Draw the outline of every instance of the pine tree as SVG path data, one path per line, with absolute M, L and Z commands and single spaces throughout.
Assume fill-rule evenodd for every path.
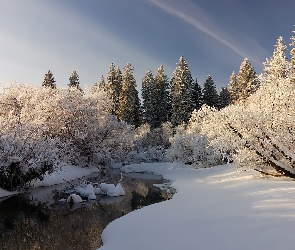
M 142 92 L 143 108 L 142 106 L 143 112 L 143 121 L 147 123 L 151 124 L 154 118 L 153 116 L 154 116 L 155 109 L 154 105 L 156 101 L 154 99 L 155 97 L 153 92 L 155 88 L 154 79 L 151 70 L 148 70 L 143 79 L 142 80 Z
M 276 81 L 280 78 L 286 78 L 289 71 L 290 65 L 286 56 L 285 53 L 287 51 L 287 47 L 284 42 L 282 37 L 277 38 L 277 42 L 274 46 L 275 48 L 273 54 L 270 59 L 266 59 L 266 62 L 262 63 L 264 64 L 264 73 L 262 76 L 262 80 L 264 84 L 269 83 Z
M 141 119 L 140 114 L 140 101 L 138 96 L 138 92 L 136 88 L 136 81 L 134 77 L 132 72 L 133 70 L 130 63 L 128 63 L 124 68 L 124 73 L 122 79 L 122 86 L 119 98 L 119 103 L 118 116 L 121 121 L 124 121 L 136 127 L 138 127 L 140 124 Z
M 209 105 L 207 106 L 218 108 L 219 102 L 219 96 L 214 82 L 210 75 L 208 75 L 204 84 L 204 87 L 202 92 L 203 94 L 203 100 L 204 104 Z
M 256 92 L 260 85 L 260 83 L 257 77 L 256 73 L 254 69 L 247 58 L 245 58 L 240 67 L 239 74 L 238 72 L 237 79 L 238 83 L 240 92 L 238 94 L 238 101 L 247 99 L 250 95 Z
M 189 69 L 186 61 L 183 56 L 181 56 L 174 72 L 173 73 L 171 81 L 171 91 L 172 111 L 171 122 L 174 127 L 184 122 L 188 122 L 189 119 L 194 108 L 192 93 L 193 80 Z
M 219 109 L 221 109 L 227 107 L 230 103 L 230 93 L 227 87 L 222 87 L 222 88 L 219 94 Z
M 93 88 L 92 86 L 92 91 L 100 91 L 105 89 L 105 79 L 103 75 L 101 75 L 99 82 L 94 84 Z
M 56 83 L 55 85 L 56 80 L 55 82 L 53 75 L 49 69 L 48 73 L 45 74 L 43 83 L 42 84 L 43 87 L 46 87 L 54 89 L 56 88 Z
M 291 39 L 291 44 L 289 45 L 293 46 L 293 47 L 290 52 L 291 56 L 291 83 L 295 84 L 295 36 L 292 36 Z M 292 32 L 295 33 L 295 31 Z
M 237 77 L 234 71 L 233 71 L 231 76 L 230 77 L 230 81 L 228 91 L 229 89 L 230 99 L 230 103 L 232 104 L 236 103 L 239 99 L 239 93 L 241 92 L 240 87 L 238 83 Z
M 197 78 L 193 84 L 192 91 L 193 104 L 194 102 L 195 109 L 199 110 L 202 107 L 203 103 L 203 98 L 202 89 L 200 85 L 198 83 Z
M 171 114 L 171 100 L 169 88 L 169 80 L 166 74 L 165 73 L 163 65 L 160 65 L 155 76 L 154 77 L 154 86 L 153 93 L 154 97 L 153 101 L 154 109 L 154 114 L 153 123 L 151 124 L 151 128 L 154 128 L 159 127 L 164 123 L 168 121 L 169 121 Z
M 75 70 L 74 70 L 69 78 L 70 83 L 67 85 L 71 88 L 76 88 L 80 90 L 81 92 L 82 90 L 79 85 L 80 85 L 79 78 L 79 76 Z
M 119 98 L 122 86 L 122 73 L 119 67 L 118 66 L 115 70 L 115 67 L 113 63 L 110 66 L 107 78 L 107 83 L 105 87 L 107 92 L 108 97 L 111 99 L 112 103 L 112 109 L 111 113 L 118 116 L 119 102 Z

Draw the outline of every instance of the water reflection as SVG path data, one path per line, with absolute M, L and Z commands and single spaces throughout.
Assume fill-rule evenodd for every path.
M 28 249 L 33 250 L 37 249 L 48 250 L 60 249 L 67 250 L 72 250 L 95 249 L 102 244 L 100 236 L 104 228 L 112 221 L 136 209 L 165 200 L 165 192 L 153 186 L 154 183 L 163 183 L 163 180 L 141 179 L 135 179 L 125 175 L 123 182 L 126 196 L 116 197 L 99 196 L 96 201 L 89 201 L 72 205 L 58 201 L 62 198 L 66 198 L 68 194 L 63 192 L 57 192 L 51 193 L 51 197 L 47 194 L 47 201 L 44 205 L 44 199 L 32 200 L 30 193 L 10 197 L 0 202 L 0 249 L 11 250 L 24 250 Z M 91 181 L 96 180 L 93 176 Z

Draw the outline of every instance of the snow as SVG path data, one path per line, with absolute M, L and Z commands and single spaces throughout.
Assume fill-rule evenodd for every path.
M 256 171 L 247 171 L 239 174 L 229 165 L 220 166 L 208 169 L 195 169 L 191 166 L 173 163 L 163 163 L 161 164 L 141 164 L 126 166 L 122 169 L 128 172 L 140 172 L 144 171 L 161 175 L 166 179 L 173 181 L 171 188 L 175 188 L 178 192 L 170 200 L 142 208 L 117 219 L 107 226 L 102 235 L 103 245 L 99 250 L 109 250 L 118 249 L 123 250 L 178 249 L 211 249 L 242 250 L 257 249 L 261 250 L 280 249 L 294 249 L 295 216 L 294 207 L 295 182 L 287 178 L 275 178 L 263 179 Z
M 82 177 L 87 176 L 95 172 L 99 172 L 99 168 L 84 168 L 77 166 L 65 164 L 63 165 L 62 165 L 60 169 L 58 169 L 52 173 L 50 174 L 45 175 L 44 179 L 42 181 L 38 179 L 31 182 L 30 185 L 31 187 L 50 186 L 51 186 L 63 183 L 67 181 L 71 181 Z
M 0 189 L 0 198 L 9 196 L 19 193 L 14 191 L 12 192 L 10 192 L 5 190 L 1 188 Z
M 72 194 L 68 197 L 67 202 L 79 203 L 83 202 L 82 198 L 78 195 L 76 194 Z

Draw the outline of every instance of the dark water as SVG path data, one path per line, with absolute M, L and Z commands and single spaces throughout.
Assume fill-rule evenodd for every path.
M 33 250 L 38 249 L 47 250 L 84 250 L 89 250 L 98 248 L 102 244 L 100 236 L 104 228 L 112 221 L 134 210 L 169 198 L 165 192 L 153 186 L 153 184 L 164 183 L 168 183 L 157 176 L 151 176 L 143 174 L 138 176 L 126 175 L 123 179 L 123 185 L 126 195 L 119 197 L 115 197 L 97 196 L 97 200 L 70 205 L 69 203 L 62 203 L 58 201 L 62 198 L 67 198 L 68 194 L 64 191 L 68 188 L 64 185 L 46 188 L 40 188 L 30 192 L 10 197 L 0 201 L 0 250 Z M 99 182 L 117 183 L 120 177 L 118 173 L 112 173 L 101 179 L 101 176 L 94 176 L 87 178 L 93 182 Z

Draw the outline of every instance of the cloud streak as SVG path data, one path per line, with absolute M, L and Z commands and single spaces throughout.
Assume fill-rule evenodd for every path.
M 214 22 L 214 18 L 208 13 L 189 0 L 184 0 L 180 1 L 174 0 L 147 0 L 151 3 L 166 12 L 180 19 L 186 23 L 191 25 L 196 29 L 203 32 L 223 45 L 229 48 L 237 54 L 243 58 L 248 58 L 257 64 L 261 64 L 261 59 L 264 60 L 268 53 L 265 49 L 260 46 L 256 41 L 240 33 L 240 32 L 231 30 L 227 31 L 225 27 L 222 27 L 220 23 Z

